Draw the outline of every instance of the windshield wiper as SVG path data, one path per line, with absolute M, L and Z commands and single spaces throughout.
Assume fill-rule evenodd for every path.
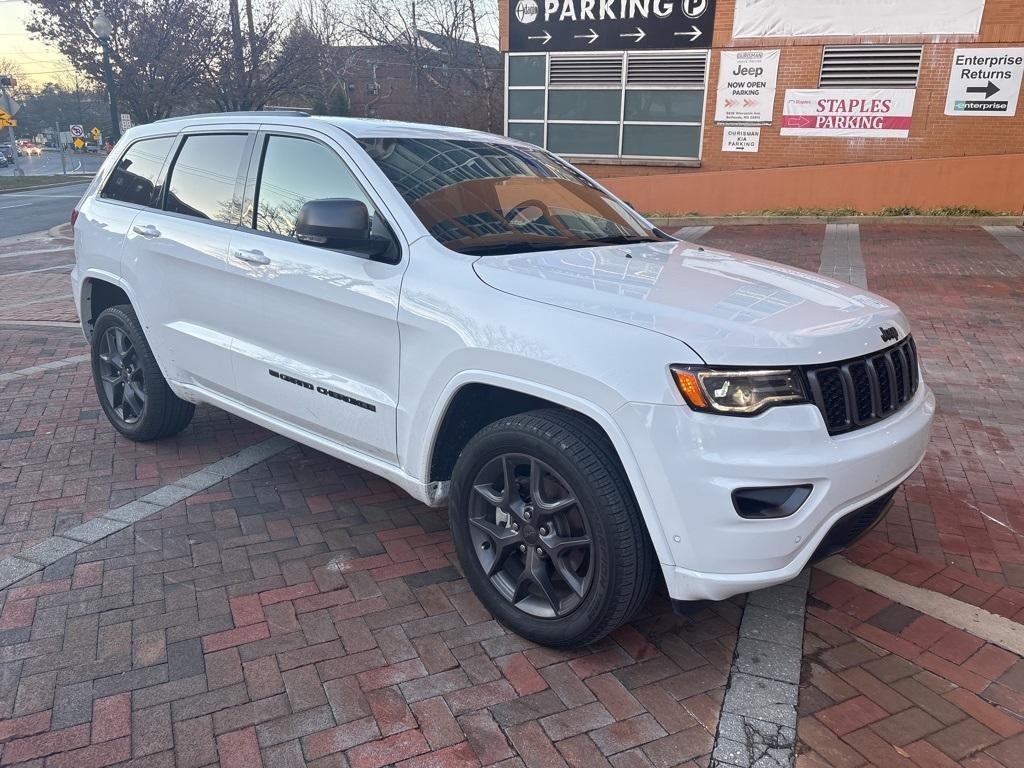
M 666 242 L 658 238 L 622 235 L 614 235 L 598 238 L 590 238 L 585 242 L 595 244 L 617 245 L 630 244 L 645 243 Z
M 539 251 L 569 249 L 585 247 L 586 242 L 566 241 L 558 241 L 554 243 L 547 243 L 532 241 L 512 241 L 508 242 L 468 245 L 456 248 L 459 252 L 470 255 L 498 255 L 513 254 L 521 252 Z

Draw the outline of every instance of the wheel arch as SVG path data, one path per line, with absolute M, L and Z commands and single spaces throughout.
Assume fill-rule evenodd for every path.
M 126 289 L 114 278 L 91 275 L 82 280 L 80 303 L 80 313 L 83 330 L 87 338 L 91 343 L 96 321 L 102 312 L 112 306 L 124 304 L 134 305 L 130 298 Z
M 427 478 L 429 486 L 447 485 L 459 454 L 469 439 L 485 426 L 505 416 L 546 408 L 561 409 L 591 421 L 606 438 L 625 472 L 639 507 L 650 538 L 660 562 L 672 563 L 670 549 L 637 461 L 623 433 L 609 411 L 585 399 L 542 385 L 496 374 L 474 372 L 455 379 L 449 383 L 432 420 L 422 477 Z

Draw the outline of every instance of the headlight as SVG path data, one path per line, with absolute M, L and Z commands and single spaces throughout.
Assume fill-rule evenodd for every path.
M 680 367 L 672 366 L 671 371 L 682 396 L 694 410 L 731 415 L 752 415 L 774 405 L 790 404 L 807 402 L 801 378 L 796 370 L 788 369 L 754 370 L 718 370 L 700 367 Z

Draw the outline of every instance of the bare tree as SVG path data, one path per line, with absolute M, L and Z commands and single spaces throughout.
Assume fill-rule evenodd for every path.
M 317 67 L 318 43 L 311 31 L 303 24 L 301 16 L 287 11 L 282 0 L 265 0 L 258 5 L 249 0 L 228 0 L 226 13 L 218 19 L 217 52 L 207 63 L 204 90 L 217 107 L 224 110 L 251 110 L 308 96 L 309 83 Z
M 196 101 L 196 86 L 212 53 L 211 17 L 207 5 L 199 0 L 102 0 L 29 0 L 35 8 L 27 28 L 37 36 L 54 44 L 71 62 L 74 67 L 100 84 L 103 80 L 101 49 L 90 25 L 101 6 L 113 23 L 113 33 L 109 43 L 112 65 L 117 83 L 119 99 L 128 107 L 136 121 L 147 122 L 189 109 Z

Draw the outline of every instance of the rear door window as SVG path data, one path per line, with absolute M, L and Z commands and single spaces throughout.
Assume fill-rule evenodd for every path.
M 157 198 L 157 184 L 160 171 L 174 142 L 173 136 L 139 140 L 131 145 L 118 162 L 110 176 L 101 194 L 103 198 L 146 206 L 154 206 Z
M 232 224 L 238 223 L 241 209 L 241 186 L 239 182 L 239 172 L 248 138 L 247 134 L 197 134 L 186 136 L 170 171 L 164 208 L 168 211 L 218 222 Z

